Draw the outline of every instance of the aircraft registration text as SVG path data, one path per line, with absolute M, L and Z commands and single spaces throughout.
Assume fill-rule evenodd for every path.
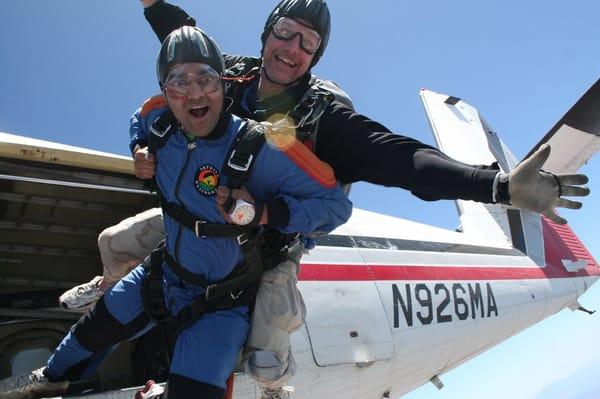
M 407 327 L 412 327 L 417 320 L 423 325 L 428 325 L 432 323 L 446 323 L 457 319 L 461 321 L 468 319 L 498 317 L 498 308 L 491 285 L 487 283 L 483 286 L 479 283 L 457 283 L 451 284 L 437 283 L 433 285 L 427 285 L 423 283 L 413 284 L 406 283 L 402 289 L 398 284 L 392 284 L 393 298 L 394 328 L 399 328 L 401 315 L 403 316 Z

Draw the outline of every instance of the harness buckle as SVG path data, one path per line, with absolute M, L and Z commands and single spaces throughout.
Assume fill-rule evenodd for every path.
M 153 134 L 161 138 L 165 136 L 170 129 L 172 128 L 172 124 L 169 123 L 166 127 L 161 122 L 161 118 L 162 114 L 154 120 L 149 129 Z
M 248 171 L 252 162 L 254 156 L 251 153 L 249 156 L 244 162 L 244 160 L 240 160 L 243 164 L 238 163 L 234 163 L 233 160 L 237 153 L 237 150 L 233 150 L 229 159 L 227 163 L 227 166 L 237 171 L 244 172 Z
M 230 295 L 231 299 L 236 300 L 244 293 L 244 289 L 242 289 L 236 294 L 234 294 L 232 290 L 232 292 L 230 292 Z
M 236 237 L 236 239 L 239 246 L 240 244 L 240 246 L 248 242 L 249 239 L 248 236 L 244 233 L 241 234 Z
M 203 225 L 207 223 L 206 221 L 200 220 L 196 220 L 194 226 L 194 230 L 197 237 L 203 239 L 207 237 L 203 232 Z
M 212 294 L 211 296 L 212 289 L 214 289 L 216 285 L 217 284 L 213 284 L 206 287 L 204 294 L 205 301 L 208 301 L 212 299 Z
M 303 116 L 297 124 L 300 127 L 302 127 L 307 124 L 308 119 L 310 118 L 313 113 L 314 109 L 311 107 L 308 112 L 308 113 Z

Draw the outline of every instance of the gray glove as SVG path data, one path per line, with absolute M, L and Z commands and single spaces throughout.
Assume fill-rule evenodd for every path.
M 541 168 L 550 155 L 551 149 L 549 144 L 543 144 L 536 152 L 522 162 L 508 174 L 508 188 L 510 204 L 516 207 L 540 213 L 556 223 L 565 225 L 568 221 L 555 213 L 554 208 L 561 207 L 572 209 L 580 209 L 583 203 L 562 198 L 562 196 L 587 196 L 591 191 L 586 187 L 578 187 L 588 182 L 588 177 L 583 174 L 563 174 L 557 175 L 541 170 Z

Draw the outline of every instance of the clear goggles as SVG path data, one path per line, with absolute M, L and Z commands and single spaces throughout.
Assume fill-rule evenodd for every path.
M 181 68 L 175 67 L 168 74 L 163 87 L 170 96 L 176 98 L 182 98 L 187 97 L 193 84 L 197 85 L 206 95 L 217 91 L 221 84 L 221 76 L 211 67 L 207 65 L 202 65 L 194 69 L 192 68 Z
M 287 41 L 292 39 L 297 36 L 300 36 L 300 47 L 307 53 L 312 55 L 316 53 L 321 43 L 321 37 L 315 30 L 293 19 L 285 17 L 281 17 L 276 23 L 273 28 L 273 35 L 278 39 Z

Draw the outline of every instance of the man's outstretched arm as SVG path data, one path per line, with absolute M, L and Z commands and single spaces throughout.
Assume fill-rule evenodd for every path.
M 149 23 L 161 43 L 173 31 L 183 26 L 196 26 L 196 22 L 194 18 L 188 15 L 184 10 L 177 6 L 166 2 L 162 0 L 140 0 L 144 8 L 144 14 L 146 19 Z
M 544 146 L 508 174 L 501 173 L 497 165 L 483 166 L 472 166 L 452 159 L 438 150 L 409 137 L 394 134 L 382 125 L 340 104 L 334 102 L 330 108 L 331 112 L 322 117 L 316 151 L 318 156 L 333 167 L 336 177 L 343 183 L 364 181 L 380 185 L 409 189 L 415 196 L 425 200 L 452 199 L 462 199 L 488 203 L 502 203 L 540 213 L 562 225 L 567 222 L 552 211 L 557 207 L 579 209 L 581 203 L 563 197 L 582 197 L 589 194 L 589 188 L 581 186 L 588 182 L 587 176 L 580 174 L 554 175 L 541 169 L 550 152 L 550 147 Z

